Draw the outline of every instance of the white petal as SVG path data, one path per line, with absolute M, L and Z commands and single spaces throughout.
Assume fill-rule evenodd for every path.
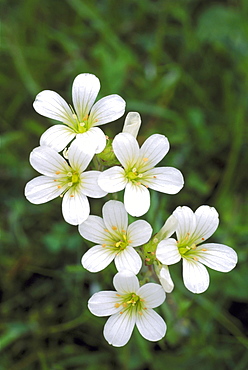
M 125 107 L 126 103 L 125 102 L 119 95 L 114 94 L 105 97 L 96 102 L 92 108 L 90 115 L 89 122 L 93 122 L 93 126 L 99 126 L 113 121 L 118 119 L 119 118 L 123 115 L 125 111 Z
M 201 293 L 208 289 L 209 283 L 209 275 L 207 271 L 206 267 L 199 262 L 196 261 L 183 258 L 183 277 L 184 283 L 187 289 L 194 293 Z
M 128 223 L 128 216 L 123 203 L 119 201 L 111 200 L 104 204 L 102 211 L 103 217 L 103 219 L 107 229 L 110 230 L 113 235 L 116 235 L 116 237 L 120 237 L 120 234 L 125 233 L 127 229 Z
M 104 223 L 102 218 L 98 216 L 94 216 L 90 215 L 87 219 L 87 220 L 80 224 L 78 229 L 81 236 L 86 239 L 92 242 L 101 244 L 105 244 L 109 239 L 109 235 L 107 231 L 106 232 L 106 227 Z
M 218 213 L 215 209 L 214 207 L 210 207 L 206 205 L 203 205 L 198 208 L 195 213 L 196 222 L 196 226 L 195 230 L 191 236 L 190 241 L 195 243 L 196 244 L 200 243 L 207 239 L 214 233 L 218 226 L 219 222 L 219 218 Z
M 160 230 L 155 236 L 158 240 L 159 241 L 161 241 L 163 239 L 169 238 L 172 234 L 176 231 L 178 223 L 177 219 L 172 215 L 166 220 L 166 221 L 162 228 Z
M 100 128 L 96 127 L 92 127 L 87 131 L 86 132 L 81 134 L 77 134 L 77 139 L 84 140 L 94 148 L 95 153 L 99 153 L 103 151 L 105 149 L 106 143 L 106 137 L 104 133 Z M 84 141 L 82 141 L 82 145 L 84 145 Z
M 222 272 L 228 272 L 232 270 L 236 266 L 238 258 L 236 252 L 231 248 L 227 246 L 222 244 L 210 243 L 206 243 L 196 249 L 197 253 L 197 257 L 200 262 L 213 269 Z
M 194 213 L 189 207 L 185 206 L 180 206 L 176 208 L 177 209 L 173 212 L 174 218 L 175 216 L 178 221 L 178 226 L 176 231 L 177 235 L 178 241 L 187 240 L 189 240 L 195 229 L 196 225 L 196 218 Z
M 49 147 L 41 146 L 34 149 L 30 154 L 30 162 L 33 168 L 37 171 L 44 175 L 53 177 L 54 178 L 64 176 L 64 174 L 71 170 L 64 158 L 53 149 Z
M 166 330 L 166 325 L 163 319 L 155 311 L 151 309 L 147 309 L 146 311 L 142 310 L 142 315 L 137 315 L 136 324 L 139 331 L 142 336 L 146 339 L 150 341 L 157 341 L 161 339 L 165 336 Z
M 74 122 L 71 109 L 64 99 L 57 93 L 53 91 L 49 90 L 44 90 L 37 95 L 35 100 L 33 104 L 34 109 L 40 114 L 46 117 L 54 119 L 62 122 L 69 125 L 69 126 L 73 126 L 72 122 Z
M 118 271 L 127 270 L 131 270 L 134 274 L 138 274 L 142 266 L 142 261 L 139 255 L 132 247 L 128 246 L 124 249 L 124 250 L 118 253 L 115 259 L 115 264 Z
M 101 245 L 96 245 L 88 250 L 83 256 L 81 260 L 81 262 L 84 268 L 91 272 L 98 272 L 104 269 L 112 262 L 115 257 L 115 253 L 111 250 L 108 248 Z
M 58 152 L 62 151 L 74 138 L 76 135 L 74 130 L 64 125 L 59 125 L 59 124 L 51 127 L 44 132 L 41 136 L 40 141 L 40 145 L 43 146 L 48 146 L 52 148 Z
M 149 308 L 153 308 L 157 307 L 163 303 L 165 299 L 165 293 L 161 285 L 153 283 L 148 283 L 139 288 L 139 289 L 136 294 L 142 298 L 143 300 L 144 298 L 144 303 L 145 307 Z
M 72 144 L 70 146 L 68 150 L 68 159 L 70 164 L 73 169 L 80 173 L 84 171 L 87 167 L 92 159 L 94 155 L 94 147 L 92 151 L 92 147 L 88 144 L 83 147 L 80 147 L 79 143 L 81 142 L 78 140 L 74 140 Z
M 130 215 L 137 217 L 144 215 L 149 209 L 150 205 L 150 195 L 148 190 L 145 186 L 141 185 L 132 184 L 130 181 L 125 188 L 124 197 L 124 202 L 126 210 Z
M 88 171 L 81 174 L 81 178 L 82 184 L 81 184 L 83 191 L 84 194 L 92 198 L 100 198 L 106 195 L 107 193 L 99 187 L 98 182 L 99 175 L 102 173 L 99 171 Z
M 171 278 L 168 266 L 166 265 L 162 265 L 161 269 L 158 265 L 155 265 L 155 270 L 161 284 L 166 293 L 171 293 L 174 288 L 174 284 Z
M 118 313 L 110 317 L 105 324 L 103 334 L 108 343 L 116 347 L 120 347 L 125 345 L 129 340 L 133 331 L 135 323 L 135 315 L 130 313 L 128 309 L 122 313 L 122 314 Z
M 163 240 L 157 245 L 156 255 L 157 259 L 161 262 L 166 265 L 169 265 L 177 263 L 181 258 L 181 256 L 179 252 L 176 240 L 172 238 L 167 239 Z
M 45 176 L 40 176 L 33 179 L 26 184 L 25 191 L 25 195 L 26 197 L 31 203 L 36 204 L 40 204 L 45 203 L 59 196 L 65 189 L 66 188 L 58 188 L 53 179 L 50 178 Z
M 136 293 L 136 292 L 139 288 L 139 283 L 138 279 L 134 273 L 129 270 L 124 270 L 122 271 L 117 273 L 114 277 L 113 282 L 114 286 L 118 293 L 123 294 L 132 293 Z
M 141 123 L 141 118 L 139 113 L 137 112 L 129 112 L 126 117 L 124 124 L 124 126 L 122 132 L 131 134 L 135 138 L 137 137 L 138 133 Z
M 175 194 L 179 192 L 182 188 L 184 184 L 184 180 L 182 175 L 180 171 L 175 168 L 171 167 L 157 167 L 143 173 L 144 181 L 142 178 L 142 183 L 152 189 L 158 191 L 169 194 Z M 152 177 L 148 180 L 147 177 Z
M 162 160 L 169 150 L 169 143 L 167 138 L 163 135 L 157 134 L 153 134 L 155 135 L 152 135 L 145 141 L 141 147 L 139 156 L 140 160 L 139 164 L 142 169 L 142 171 L 148 170 L 152 168 L 158 163 Z
M 116 308 L 115 305 L 119 300 L 120 302 L 120 297 L 117 296 L 116 292 L 112 291 L 103 291 L 95 293 L 89 300 L 88 303 L 88 307 L 90 311 L 90 312 L 99 317 L 112 315 L 120 311 L 120 308 Z
M 85 221 L 88 217 L 90 212 L 89 202 L 86 196 L 83 194 L 74 190 L 74 188 L 71 188 L 64 194 L 62 202 L 62 213 L 64 218 L 67 223 L 74 225 L 78 225 Z
M 124 189 L 127 183 L 127 179 L 125 177 L 125 173 L 123 168 L 116 166 L 114 166 L 104 171 L 99 175 L 98 182 L 99 186 L 105 191 L 109 193 L 117 192 Z
M 78 117 L 79 121 L 83 120 L 84 117 L 89 114 L 91 108 L 97 96 L 100 89 L 100 81 L 95 75 L 87 73 L 82 73 L 77 76 L 74 80 L 72 88 L 72 98 L 74 107 Z
M 112 144 L 114 152 L 116 156 L 122 165 L 125 169 L 129 169 L 131 171 L 134 166 L 136 163 L 139 157 L 139 146 L 137 141 L 131 134 L 127 133 L 119 133 L 114 139 Z
M 148 241 L 151 237 L 152 233 L 152 228 L 148 222 L 143 220 L 138 220 L 129 225 L 128 227 L 127 234 L 127 238 L 131 246 L 134 247 L 140 246 L 148 242 Z

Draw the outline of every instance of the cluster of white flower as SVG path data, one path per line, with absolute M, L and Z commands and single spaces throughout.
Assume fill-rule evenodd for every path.
M 123 116 L 125 109 L 125 102 L 119 95 L 110 95 L 101 99 L 94 103 L 100 88 L 99 79 L 94 75 L 86 73 L 76 76 L 72 88 L 72 98 L 74 109 L 56 92 L 45 90 L 38 94 L 34 103 L 34 108 L 40 115 L 63 122 L 46 130 L 40 138 L 40 145 L 30 153 L 30 163 L 41 175 L 28 182 L 25 188 L 25 195 L 29 201 L 35 204 L 45 203 L 59 196 L 62 197 L 62 213 L 66 222 L 77 226 L 82 237 L 96 244 L 82 256 L 82 266 L 90 272 L 98 272 L 104 269 L 114 260 L 117 271 L 112 283 L 117 291 L 103 291 L 93 294 L 88 303 L 89 310 L 96 316 L 110 316 L 104 327 L 104 336 L 109 343 L 117 347 L 125 345 L 130 338 L 135 324 L 143 337 L 151 341 L 158 341 L 164 337 L 166 330 L 166 323 L 153 309 L 165 301 L 165 292 L 169 293 L 175 288 L 167 266 L 183 260 L 183 280 L 187 289 L 194 293 L 203 293 L 209 287 L 209 276 L 205 265 L 218 271 L 227 272 L 233 269 L 237 262 L 237 253 L 231 248 L 222 244 L 204 243 L 217 229 L 219 220 L 217 211 L 212 207 L 202 205 L 194 212 L 187 206 L 178 207 L 154 236 L 151 225 L 143 220 L 138 220 L 128 225 L 128 214 L 137 218 L 147 213 L 150 207 L 150 197 L 149 188 L 166 194 L 176 194 L 182 189 L 184 182 L 181 172 L 173 167 L 154 167 L 162 160 L 169 150 L 169 141 L 164 135 L 156 134 L 150 136 L 140 148 L 136 139 L 141 122 L 140 115 L 134 111 L 127 115 L 122 132 L 116 135 L 113 140 L 108 139 L 98 126 L 111 122 Z M 124 190 L 124 201 L 110 200 L 103 205 L 102 217 L 90 215 L 90 207 L 87 197 L 97 198 Z M 153 270 L 157 283 L 151 282 L 140 286 L 137 276 L 143 265 Z M 147 280 L 145 268 L 142 268 L 143 280 Z M 90 163 L 93 170 L 85 171 Z M 170 238 L 175 233 L 176 239 Z

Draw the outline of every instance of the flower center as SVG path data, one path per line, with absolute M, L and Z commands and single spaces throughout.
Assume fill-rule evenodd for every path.
M 120 311 L 120 314 L 123 314 L 124 311 L 128 309 L 129 310 L 134 310 L 140 315 L 142 315 L 142 310 L 146 310 L 148 308 L 144 307 L 144 300 L 135 293 L 129 293 L 123 296 L 122 297 L 122 302 L 120 303 L 116 303 L 115 306 L 116 308 L 123 307 L 123 311 Z M 119 296 L 119 294 L 116 295 Z
M 140 180 L 143 176 L 143 174 L 138 172 L 136 168 L 135 167 L 130 171 L 126 172 L 126 175 L 127 179 L 128 179 L 134 183 L 135 182 L 140 181 Z
M 67 173 L 67 177 L 68 183 L 66 184 L 70 187 L 79 183 L 80 179 L 80 177 L 78 173 L 76 172 L 69 172 Z
M 196 249 L 196 244 L 191 244 L 193 245 L 180 246 L 179 244 L 178 248 L 181 255 L 185 255 L 190 253 L 188 252 L 192 252 L 191 251 Z
M 127 240 L 127 236 L 123 234 L 122 237 L 122 239 L 114 243 L 114 247 L 120 251 L 124 250 L 128 245 L 129 244 Z

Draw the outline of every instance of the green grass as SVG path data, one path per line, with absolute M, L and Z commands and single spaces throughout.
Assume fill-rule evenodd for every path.
M 245 0 L 214 1 L 188 0 L 97 1 L 69 0 L 65 1 L 9 0 L 2 3 L 1 58 L 2 67 L 0 72 L 2 109 L 1 114 L 1 195 L 1 219 L 0 348 L 0 370 L 119 369 L 123 370 L 194 369 L 246 370 L 248 366 L 248 321 L 247 271 L 248 253 L 247 151 L 248 65 L 248 6 Z M 216 207 L 220 215 L 220 226 L 212 240 L 234 247 L 239 256 L 239 263 L 233 271 L 227 274 L 210 271 L 211 281 L 210 287 L 203 295 L 194 295 L 188 292 L 182 283 L 180 266 L 176 265 L 171 268 L 175 289 L 158 311 L 164 316 L 168 326 L 166 337 L 156 344 L 145 341 L 136 331 L 125 348 L 115 348 L 108 345 L 101 334 L 106 319 L 94 317 L 87 309 L 87 302 L 93 291 L 100 289 L 112 289 L 111 279 L 115 271 L 113 265 L 98 274 L 91 274 L 81 267 L 80 258 L 89 245 L 80 237 L 76 228 L 65 223 L 62 218 L 59 199 L 40 206 L 31 205 L 23 195 L 24 185 L 36 175 L 28 160 L 30 151 L 39 144 L 39 137 L 52 123 L 31 108 L 36 94 L 45 89 L 55 90 L 71 103 L 71 82 L 80 72 L 89 72 L 98 76 L 101 82 L 100 97 L 114 93 L 120 94 L 127 101 L 127 111 L 138 111 L 142 117 L 139 141 L 143 142 L 152 132 L 167 135 L 171 145 L 170 151 L 162 163 L 179 168 L 185 176 L 185 186 L 179 194 L 172 196 L 152 193 L 152 206 L 148 214 L 142 217 L 152 223 L 156 233 L 168 216 L 179 205 L 187 205 L 194 209 L 203 204 Z M 114 123 L 103 126 L 105 133 L 112 137 L 122 129 L 122 118 Z M 91 201 L 92 213 L 100 215 L 103 200 Z

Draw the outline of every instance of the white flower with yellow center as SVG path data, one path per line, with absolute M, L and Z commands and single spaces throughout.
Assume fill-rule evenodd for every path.
M 174 264 L 183 259 L 183 277 L 184 283 L 187 289 L 194 293 L 202 293 L 209 287 L 209 275 L 204 265 L 221 272 L 229 272 L 234 268 L 237 262 L 237 254 L 233 249 L 223 244 L 209 243 L 200 244 L 213 234 L 217 228 L 219 223 L 218 213 L 215 208 L 204 205 L 198 208 L 195 213 L 188 206 L 179 207 L 173 212 L 173 216 L 177 219 L 178 223 L 176 230 L 177 240 L 170 238 L 161 241 L 157 247 L 156 256 L 159 261 L 166 265 Z
M 82 257 L 82 266 L 91 272 L 97 272 L 104 269 L 106 267 L 114 260 L 117 270 L 119 271 L 127 269 L 136 274 L 139 272 L 142 265 L 142 261 L 139 255 L 134 248 L 145 244 L 150 238 L 152 233 L 152 229 L 149 223 L 143 220 L 138 220 L 129 225 L 128 224 L 128 216 L 126 211 L 122 202 L 111 200 L 104 204 L 102 211 L 103 215 L 103 218 L 96 216 L 89 216 L 88 219 L 79 226 L 79 232 L 84 238 L 98 244 L 88 250 Z
M 124 114 L 125 108 L 125 102 L 120 96 L 115 94 L 107 96 L 94 103 L 100 89 L 100 80 L 93 74 L 84 73 L 78 75 L 74 80 L 72 88 L 72 99 L 75 111 L 58 93 L 48 90 L 44 90 L 37 95 L 33 105 L 34 109 L 40 114 L 46 117 L 54 119 L 64 123 L 65 125 L 58 124 L 51 127 L 42 134 L 40 141 L 40 145 L 49 146 L 58 151 L 62 151 L 67 145 L 71 141 L 76 137 L 80 137 L 92 142 L 96 147 L 95 153 L 99 153 L 106 147 L 106 138 L 103 132 L 100 128 L 96 127 L 113 121 L 119 118 Z
M 150 341 L 158 341 L 163 338 L 166 332 L 166 325 L 163 319 L 152 309 L 164 303 L 165 297 L 165 293 L 162 287 L 158 284 L 152 283 L 148 283 L 140 287 L 138 279 L 131 271 L 121 271 L 114 276 L 113 283 L 116 291 L 102 291 L 94 294 L 90 299 L 88 303 L 89 310 L 96 316 L 110 316 L 105 325 L 103 333 L 106 340 L 115 347 L 120 347 L 125 345 L 129 340 L 133 331 L 135 324 L 143 337 Z
M 133 216 L 140 216 L 144 214 L 149 210 L 150 204 L 150 194 L 148 188 L 165 193 L 172 194 L 178 193 L 183 186 L 183 177 L 180 171 L 172 167 L 153 167 L 160 162 L 167 153 L 169 149 L 169 144 L 168 140 L 164 135 L 154 134 L 147 139 L 140 148 L 136 139 L 130 133 L 120 133 L 113 139 L 113 151 L 123 167 L 115 166 L 102 172 L 99 178 L 99 184 L 102 189 L 110 193 L 119 191 L 125 189 L 124 196 L 124 204 L 128 213 Z
M 30 162 L 34 169 L 41 173 L 44 176 L 39 176 L 28 182 L 25 188 L 25 196 L 31 203 L 38 204 L 45 203 L 59 196 L 63 197 L 62 204 L 62 211 L 65 221 L 73 225 L 77 225 L 83 222 L 89 216 L 90 210 L 89 203 L 87 196 L 95 198 L 103 197 L 107 193 L 98 186 L 97 180 L 100 173 L 99 171 L 90 171 L 84 172 L 91 160 L 94 154 L 94 147 L 85 145 L 84 150 L 79 146 L 75 140 L 71 145 L 67 153 L 69 163 L 59 154 L 53 149 L 49 147 L 41 146 L 34 149 L 30 155 Z

